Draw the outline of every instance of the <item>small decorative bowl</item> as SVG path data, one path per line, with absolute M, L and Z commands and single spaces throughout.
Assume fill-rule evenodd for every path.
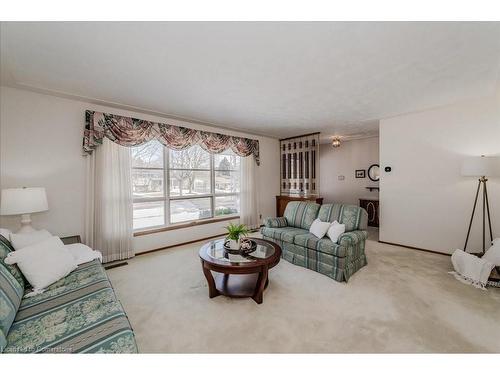
M 236 249 L 231 249 L 228 244 L 228 241 L 225 241 L 223 246 L 225 250 L 229 253 L 234 254 L 248 254 L 256 250 L 257 246 L 256 242 L 250 239 L 246 238 L 240 240 L 240 249 L 234 250 Z

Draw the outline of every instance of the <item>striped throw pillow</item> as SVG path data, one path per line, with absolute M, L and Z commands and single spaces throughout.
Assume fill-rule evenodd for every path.
M 0 353 L 5 349 L 7 342 L 6 338 L 19 308 L 23 294 L 23 289 L 17 280 L 3 264 L 0 264 Z
M 16 264 L 10 265 L 4 264 L 4 260 L 11 251 L 15 251 L 10 242 L 10 241 L 1 235 L 0 236 L 0 264 L 4 266 L 15 278 L 19 283 L 24 290 L 27 286 L 24 277 Z
M 274 218 L 267 218 L 264 223 L 266 227 L 274 228 L 278 228 L 285 227 L 288 225 L 287 220 L 285 217 L 278 217 Z

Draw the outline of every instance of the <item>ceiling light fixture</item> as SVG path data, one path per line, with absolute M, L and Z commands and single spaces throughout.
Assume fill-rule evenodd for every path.
M 340 147 L 341 144 L 340 137 L 334 137 L 332 141 L 332 145 L 335 149 L 336 148 Z

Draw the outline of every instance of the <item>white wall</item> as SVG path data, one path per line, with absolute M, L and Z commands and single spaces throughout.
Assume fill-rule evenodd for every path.
M 379 186 L 379 183 L 372 181 L 368 178 L 367 171 L 370 165 L 375 164 L 379 164 L 379 137 L 368 138 L 348 141 L 343 142 L 339 148 L 334 148 L 328 144 L 321 144 L 320 149 L 320 193 L 326 203 L 337 202 L 359 204 L 359 198 L 377 198 L 379 193 L 375 191 L 371 192 L 365 188 L 368 186 Z M 366 170 L 366 178 L 355 178 L 355 170 L 362 169 Z M 339 176 L 344 176 L 344 180 L 339 180 Z
M 85 158 L 82 154 L 82 139 L 84 123 L 84 113 L 86 109 L 101 111 L 142 118 L 154 121 L 167 121 L 172 124 L 255 138 L 260 141 L 261 165 L 258 169 L 258 187 L 260 202 L 260 213 L 263 217 L 275 215 L 275 197 L 279 192 L 279 144 L 276 139 L 252 136 L 248 134 L 134 112 L 68 99 L 0 86 L 0 187 L 39 186 L 46 187 L 50 211 L 32 215 L 34 226 L 47 229 L 53 233 L 61 236 L 84 233 Z M 222 222 L 134 238 L 134 246 L 137 252 L 224 233 L 222 228 L 228 222 Z M 0 217 L 0 225 L 15 230 L 19 224 L 19 217 Z
M 380 195 L 381 213 L 380 240 L 395 243 L 449 253 L 463 247 L 478 179 L 461 177 L 460 172 L 462 160 L 467 156 L 500 155 L 500 96 L 495 96 L 380 121 L 380 154 L 381 166 Z M 500 237 L 500 178 L 488 181 L 491 212 L 494 228 L 494 236 Z M 481 221 L 477 214 L 469 250 L 479 250 L 483 247 L 480 233 Z M 392 166 L 392 172 L 387 173 L 382 170 L 386 166 Z

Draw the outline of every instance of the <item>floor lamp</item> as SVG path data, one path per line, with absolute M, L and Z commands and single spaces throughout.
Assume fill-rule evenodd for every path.
M 480 157 L 468 157 L 463 163 L 461 172 L 462 176 L 475 177 L 479 177 L 475 198 L 464 247 L 464 251 L 466 251 L 479 195 L 481 188 L 482 188 L 482 252 L 485 253 L 486 247 L 486 217 L 487 215 L 489 229 L 490 243 L 493 241 L 493 235 L 491 223 L 487 186 L 488 177 L 495 177 L 500 175 L 500 157 L 485 157 L 484 155 Z

